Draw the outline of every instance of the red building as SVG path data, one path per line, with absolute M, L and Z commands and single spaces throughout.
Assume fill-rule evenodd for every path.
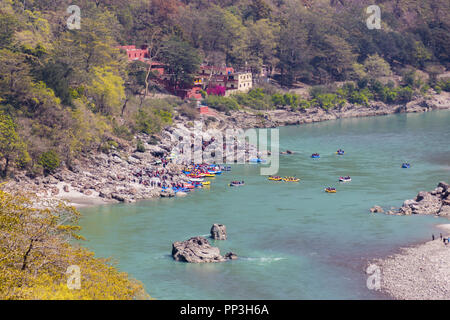
M 165 69 L 164 64 L 157 61 L 151 61 L 150 63 L 150 58 L 149 49 L 145 46 L 144 45 L 141 49 L 137 49 L 135 45 L 131 45 L 127 46 L 118 46 L 117 48 L 125 51 L 128 57 L 128 61 L 131 62 L 136 61 L 140 61 L 151 65 L 152 70 L 157 72 L 161 76 L 165 73 Z
M 226 90 L 225 95 L 239 91 L 248 91 L 251 87 L 251 73 L 237 73 L 234 68 L 223 66 L 214 66 L 202 65 L 199 72 L 195 78 L 193 84 L 183 87 L 177 87 L 173 85 L 170 80 L 170 74 L 167 74 L 165 65 L 160 62 L 151 60 L 148 47 L 144 46 L 138 48 L 134 45 L 120 46 L 116 48 L 126 51 L 129 62 L 140 61 L 151 65 L 151 69 L 159 74 L 158 82 L 173 94 L 178 96 L 183 99 L 191 99 L 202 100 L 201 89 L 206 90 L 210 88 L 222 87 Z

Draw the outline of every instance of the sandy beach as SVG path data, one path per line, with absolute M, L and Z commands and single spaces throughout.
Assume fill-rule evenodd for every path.
M 381 268 L 381 290 L 393 297 L 394 299 L 407 300 L 450 300 L 450 244 L 445 245 L 441 239 L 438 233 L 435 240 L 417 246 L 401 249 L 399 253 L 386 258 L 372 262 Z M 436 226 L 441 230 L 444 238 L 450 237 L 450 224 L 443 224 Z

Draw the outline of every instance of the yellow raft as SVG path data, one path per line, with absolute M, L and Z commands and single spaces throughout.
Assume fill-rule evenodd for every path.
M 209 181 L 205 181 L 207 182 L 202 182 L 202 185 L 206 186 L 204 185 L 209 185 L 212 183 Z
M 284 180 L 280 177 L 269 177 L 268 180 L 275 181 L 281 181 Z
M 337 190 L 335 189 L 330 188 L 326 188 L 325 191 L 328 193 L 337 193 Z
M 283 181 L 288 182 L 298 182 L 301 180 L 298 178 L 284 178 Z
M 201 174 L 202 177 L 215 177 L 215 174 L 205 173 Z

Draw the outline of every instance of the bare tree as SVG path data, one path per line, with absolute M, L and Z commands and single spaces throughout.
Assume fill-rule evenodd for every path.
M 149 89 L 150 80 L 150 76 L 152 72 L 152 64 L 155 58 L 159 55 L 161 48 L 161 44 L 158 37 L 161 33 L 161 29 L 156 29 L 151 35 L 149 40 L 147 44 L 148 52 L 148 62 L 147 60 L 148 66 L 147 71 L 145 79 L 145 90 L 144 95 L 145 96 L 141 97 L 140 107 L 142 106 L 143 100 L 147 97 Z

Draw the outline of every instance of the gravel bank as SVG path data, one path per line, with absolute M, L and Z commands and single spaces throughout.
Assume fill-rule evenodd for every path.
M 401 249 L 400 253 L 391 256 L 385 259 L 374 261 L 372 262 L 381 268 L 381 290 L 396 299 L 407 300 L 450 300 L 450 244 L 445 245 L 438 235 L 436 240 L 428 242 L 424 244 L 413 247 Z M 445 225 L 446 229 L 442 228 L 444 237 L 449 237 L 450 225 Z

